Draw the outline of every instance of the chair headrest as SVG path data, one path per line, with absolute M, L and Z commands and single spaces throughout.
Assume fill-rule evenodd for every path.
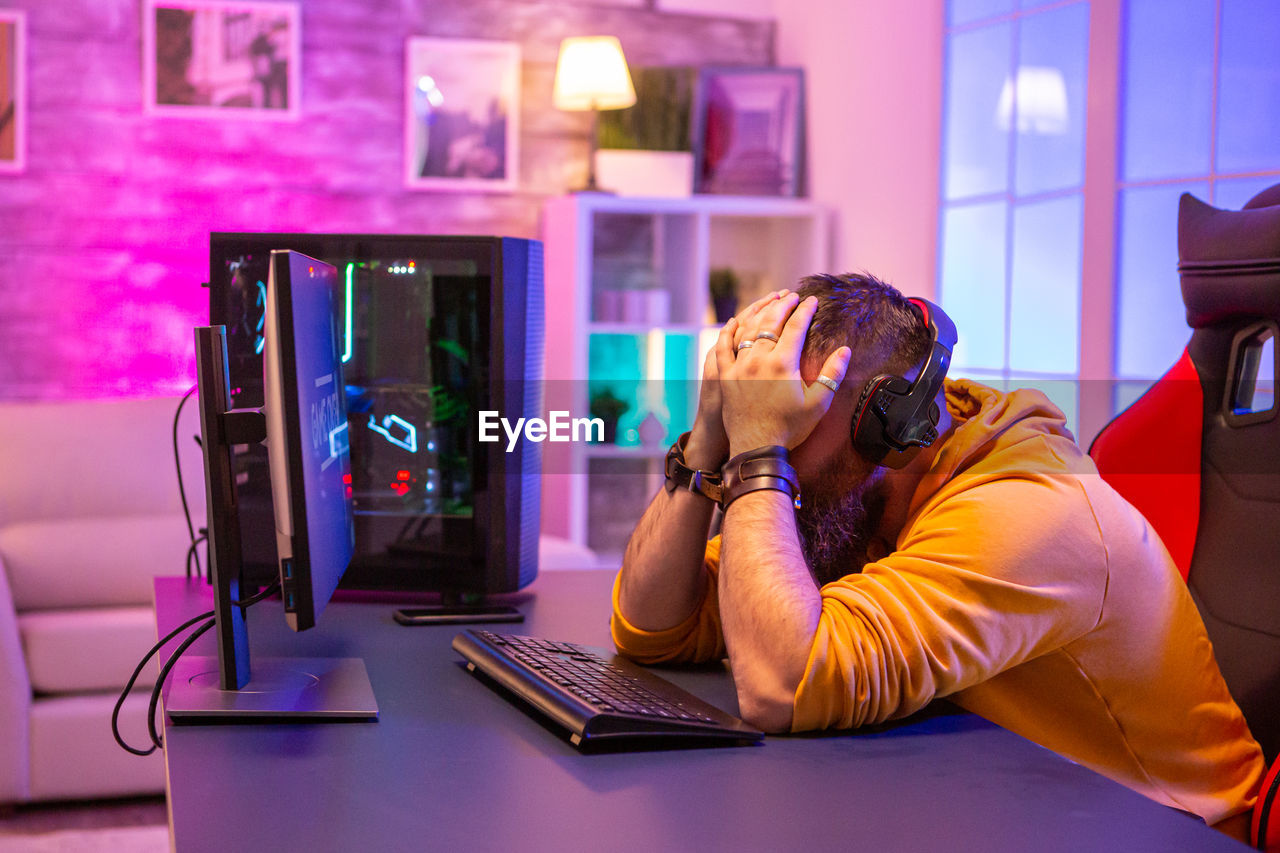
M 1218 209 L 1185 192 L 1180 198 L 1178 229 L 1179 270 L 1188 324 L 1193 328 L 1201 328 L 1223 322 L 1234 317 L 1266 317 L 1280 320 L 1280 183 L 1257 194 L 1240 212 Z

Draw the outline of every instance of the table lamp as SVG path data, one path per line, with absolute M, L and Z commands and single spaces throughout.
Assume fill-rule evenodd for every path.
M 553 104 L 556 108 L 568 111 L 592 111 L 587 185 L 580 192 L 602 192 L 596 182 L 595 156 L 597 147 L 598 110 L 627 108 L 635 104 L 636 96 L 620 43 L 615 36 L 590 36 L 565 38 L 560 47 L 554 86 Z

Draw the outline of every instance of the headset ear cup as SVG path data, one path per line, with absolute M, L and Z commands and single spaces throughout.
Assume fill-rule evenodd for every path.
M 851 437 L 854 449 L 877 464 L 890 449 L 885 440 L 884 425 L 880 417 L 870 410 L 874 400 L 876 391 L 893 377 L 886 375 L 879 375 L 874 377 L 865 384 L 854 410 L 851 426 Z

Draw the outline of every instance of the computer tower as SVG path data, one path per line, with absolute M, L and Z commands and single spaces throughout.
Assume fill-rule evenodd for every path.
M 349 414 L 346 431 L 314 440 L 349 441 L 356 526 L 355 556 L 343 583 L 347 587 L 404 589 L 480 595 L 521 589 L 536 577 L 540 515 L 541 443 L 523 440 L 509 453 L 506 442 L 481 443 L 478 439 L 478 413 L 495 410 L 511 420 L 542 416 L 543 262 L 541 242 L 515 238 L 458 236 L 214 233 L 210 237 L 210 323 L 225 326 L 234 406 L 262 406 L 261 326 L 269 252 L 289 248 L 337 266 L 343 289 L 343 364 Z M 256 578 L 273 578 L 277 570 L 265 448 L 243 447 L 236 459 L 245 571 Z

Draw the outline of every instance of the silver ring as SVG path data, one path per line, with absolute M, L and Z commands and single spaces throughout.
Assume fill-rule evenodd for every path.
M 743 350 L 748 349 L 754 346 L 754 339 L 746 339 L 739 343 L 735 351 L 735 353 Z
M 757 337 L 756 340 L 765 339 L 777 343 L 779 340 L 778 336 L 771 332 L 767 331 L 762 331 L 757 333 Z
M 825 375 L 821 374 L 817 376 L 815 381 L 825 386 L 834 392 L 838 390 L 839 385 L 837 381 Z

